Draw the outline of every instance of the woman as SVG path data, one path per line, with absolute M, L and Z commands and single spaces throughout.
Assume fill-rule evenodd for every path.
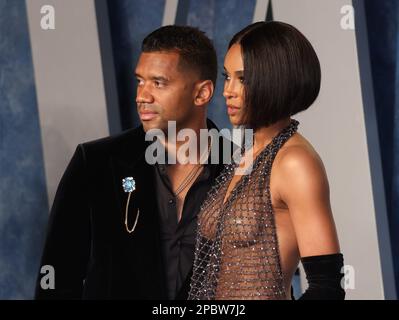
M 311 106 L 319 94 L 321 73 L 317 56 L 308 40 L 293 26 L 279 22 L 258 22 L 247 27 L 235 35 L 231 41 L 225 59 L 225 78 L 224 95 L 230 120 L 234 126 L 243 125 L 254 130 L 252 149 L 243 150 L 243 159 L 253 159 L 251 170 L 244 175 L 240 169 L 250 168 L 243 161 L 238 165 L 227 165 L 203 204 L 198 219 L 198 232 L 193 273 L 189 299 L 291 299 L 291 280 L 300 260 L 304 267 L 310 286 L 300 299 L 344 299 L 345 293 L 340 284 L 343 259 L 339 246 L 329 200 L 329 188 L 326 174 L 321 160 L 308 141 L 297 132 L 298 122 L 290 117 Z

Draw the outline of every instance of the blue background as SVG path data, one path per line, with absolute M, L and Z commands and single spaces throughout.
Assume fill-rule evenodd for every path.
M 35 279 L 39 264 L 48 214 L 47 193 L 45 180 L 40 128 L 37 105 L 25 4 L 24 0 L 0 0 L 0 299 L 23 299 L 32 297 Z

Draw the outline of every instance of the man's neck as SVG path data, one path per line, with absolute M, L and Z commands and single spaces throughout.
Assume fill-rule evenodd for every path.
M 184 149 L 187 149 L 187 144 L 191 145 L 192 144 L 196 145 L 189 150 L 194 149 L 198 152 L 196 152 L 197 163 L 199 163 L 202 151 L 201 147 L 200 130 L 207 129 L 207 122 L 205 117 L 203 121 L 195 123 L 189 126 L 177 126 L 176 137 L 169 139 L 166 136 L 165 147 L 166 152 L 170 152 L 176 155 L 176 165 L 183 165 L 179 161 L 177 156 L 181 147 L 184 147 Z M 179 135 L 179 131 L 183 129 L 190 129 L 195 133 L 193 138 L 188 138 L 184 141 L 177 140 L 177 136 Z

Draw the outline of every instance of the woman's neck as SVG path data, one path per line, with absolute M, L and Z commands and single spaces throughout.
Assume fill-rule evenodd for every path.
M 265 127 L 261 127 L 256 130 L 254 134 L 254 153 L 257 153 L 259 151 L 264 149 L 272 140 L 275 136 L 290 124 L 291 120 L 290 118 L 285 118 L 269 126 Z

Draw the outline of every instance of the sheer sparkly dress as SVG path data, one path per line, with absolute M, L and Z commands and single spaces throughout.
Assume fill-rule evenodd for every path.
M 286 299 L 283 275 L 280 260 L 274 215 L 272 207 L 270 191 L 270 175 L 273 162 L 278 151 L 291 136 L 297 131 L 298 121 L 292 119 L 290 125 L 281 131 L 261 152 L 254 161 L 252 171 L 242 176 L 233 189 L 225 203 L 223 203 L 229 185 L 234 175 L 237 164 L 231 164 L 227 165 L 209 192 L 198 216 L 198 228 L 193 269 L 188 299 L 210 300 L 219 299 Z

